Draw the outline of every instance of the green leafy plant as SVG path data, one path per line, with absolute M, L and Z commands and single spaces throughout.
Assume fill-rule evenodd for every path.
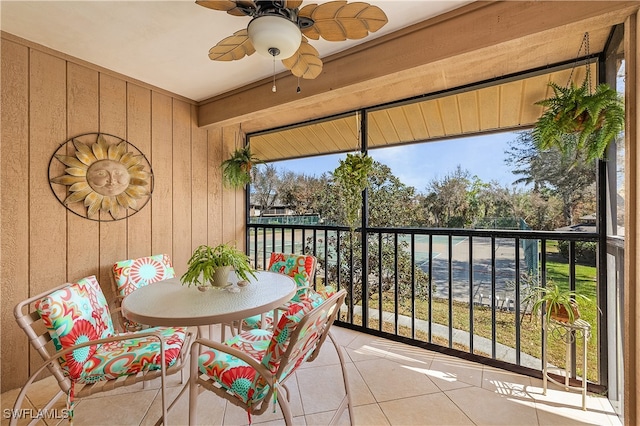
M 593 94 L 586 79 L 579 87 L 572 83 L 569 87 L 562 87 L 553 82 L 548 83 L 554 92 L 554 96 L 535 103 L 547 108 L 536 123 L 532 134 L 537 146 L 544 150 L 555 146 L 564 154 L 575 151 L 576 156 L 583 151 L 588 161 L 604 157 L 605 151 L 609 144 L 624 128 L 625 110 L 621 96 L 607 84 L 599 84 Z
M 230 158 L 222 162 L 221 167 L 222 167 L 223 181 L 227 187 L 238 189 L 242 188 L 246 185 L 251 182 L 251 170 L 254 164 L 258 164 L 262 162 L 251 153 L 249 145 L 248 145 L 243 148 L 239 148 L 234 151 Z
M 213 278 L 216 271 L 227 266 L 231 266 L 238 277 L 244 280 L 248 280 L 249 275 L 255 278 L 255 271 L 250 265 L 250 260 L 247 255 L 233 246 L 228 244 L 221 244 L 215 247 L 211 247 L 206 245 L 201 245 L 195 249 L 187 265 L 187 271 L 182 275 L 181 280 L 182 284 L 205 286 L 209 284 Z
M 532 314 L 536 315 L 544 305 L 546 310 L 545 313 L 547 323 L 552 319 L 562 322 L 567 322 L 571 323 L 580 318 L 579 307 L 579 300 L 590 301 L 587 296 L 568 290 L 561 289 L 558 285 L 550 283 L 547 287 L 534 287 L 529 295 L 522 301 L 526 303 L 533 301 L 532 308 Z
M 359 210 L 362 204 L 362 191 L 367 188 L 369 183 L 368 179 L 373 167 L 373 159 L 365 153 L 360 152 L 358 153 L 347 153 L 346 160 L 339 160 L 339 166 L 334 170 L 333 175 L 336 182 L 340 185 L 343 204 L 345 209 L 345 213 L 347 224 L 353 231 L 356 227 L 359 215 Z

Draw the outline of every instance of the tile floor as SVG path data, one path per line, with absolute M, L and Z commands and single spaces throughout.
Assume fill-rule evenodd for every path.
M 558 387 L 551 387 L 546 396 L 542 396 L 542 380 L 535 379 L 338 327 L 333 327 L 333 334 L 344 349 L 354 407 L 354 425 L 622 425 L 606 398 L 588 395 L 586 411 L 581 410 L 581 394 L 561 391 Z M 320 355 L 314 362 L 303 365 L 288 382 L 295 425 L 325 425 L 333 415 L 343 395 L 338 358 L 333 346 L 327 341 Z M 152 425 L 160 417 L 159 382 L 145 389 L 139 384 L 87 398 L 78 402 L 74 419 L 74 425 Z M 198 399 L 198 423 L 213 425 L 248 425 L 247 415 L 243 410 L 224 401 L 210 392 L 202 392 Z M 50 378 L 38 383 L 28 395 L 30 408 L 37 410 L 58 388 Z M 168 416 L 168 423 L 172 425 L 188 424 L 188 396 L 186 392 Z M 270 408 L 264 415 L 251 417 L 254 425 L 283 425 L 279 407 L 275 414 Z M 6 408 L 11 408 L 18 391 L 14 390 L 0 395 L 3 412 L 2 426 L 8 424 Z M 169 377 L 169 399 L 173 399 L 180 389 L 179 374 Z M 67 420 L 51 419 L 39 424 L 66 424 Z M 340 419 L 340 424 L 349 424 L 346 411 Z M 58 401 L 57 409 L 64 408 L 63 401 Z

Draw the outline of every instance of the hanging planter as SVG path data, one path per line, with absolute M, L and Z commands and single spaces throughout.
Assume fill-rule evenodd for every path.
M 243 148 L 236 149 L 228 160 L 223 161 L 221 165 L 222 169 L 223 181 L 225 186 L 236 189 L 244 188 L 248 184 L 251 182 L 251 170 L 254 165 L 262 162 L 252 154 L 249 145 L 248 145 Z
M 339 166 L 334 170 L 333 175 L 334 179 L 340 186 L 342 190 L 342 202 L 344 207 L 347 224 L 353 232 L 357 226 L 358 222 L 360 209 L 362 205 L 362 191 L 366 189 L 369 183 L 368 179 L 373 167 L 373 159 L 365 153 L 359 152 L 357 153 L 347 153 L 346 160 L 339 160 Z
M 562 87 L 552 82 L 548 84 L 554 90 L 554 96 L 535 103 L 547 108 L 535 125 L 532 135 L 538 148 L 544 150 L 555 147 L 565 154 L 573 152 L 577 155 L 582 152 L 588 161 L 603 157 L 609 144 L 624 128 L 624 104 L 619 94 L 607 84 L 599 84 L 594 93 L 590 92 L 587 78 L 579 88 L 572 83 L 569 87 Z
M 544 150 L 555 148 L 559 149 L 564 155 L 573 154 L 575 161 L 585 157 L 587 161 L 604 158 L 606 150 L 610 143 L 624 128 L 625 113 L 623 100 L 616 90 L 605 84 L 598 85 L 594 93 L 591 89 L 591 76 L 590 67 L 587 62 L 585 79 L 580 86 L 576 86 L 570 77 L 566 87 L 562 87 L 553 82 L 548 83 L 555 94 L 551 97 L 535 103 L 547 108 L 536 123 L 532 134 L 534 141 L 539 149 Z M 584 49 L 585 55 L 589 55 L 589 33 L 585 32 L 578 54 Z

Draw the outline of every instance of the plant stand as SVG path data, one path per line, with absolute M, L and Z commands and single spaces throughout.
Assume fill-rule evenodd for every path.
M 543 365 L 543 395 L 546 395 L 548 381 L 564 387 L 566 391 L 581 391 L 582 395 L 582 409 L 586 411 L 587 375 L 587 343 L 591 334 L 591 325 L 580 318 L 573 323 L 566 323 L 553 320 L 553 319 L 548 322 L 544 319 L 543 330 L 545 342 L 542 361 Z M 569 380 L 571 376 L 571 369 L 570 364 L 572 344 L 580 339 L 583 341 L 582 349 L 583 363 L 583 371 L 582 386 L 578 387 L 569 385 Z M 549 336 L 564 342 L 566 347 L 565 364 L 565 369 L 548 367 L 547 356 Z M 549 370 L 564 370 L 565 383 L 561 383 L 549 376 Z

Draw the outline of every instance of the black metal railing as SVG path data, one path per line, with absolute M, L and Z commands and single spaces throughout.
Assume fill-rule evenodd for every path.
M 569 360 L 573 379 L 587 378 L 592 390 L 600 390 L 601 374 L 598 357 L 599 331 L 606 332 L 606 318 L 601 318 L 598 294 L 598 276 L 596 263 L 599 256 L 584 255 L 589 249 L 598 250 L 598 233 L 548 231 L 422 228 L 367 228 L 364 233 L 337 226 L 262 224 L 247 224 L 247 249 L 255 268 L 265 269 L 271 252 L 302 253 L 313 254 L 318 260 L 315 285 L 346 289 L 348 294 L 345 308 L 338 321 L 339 325 L 541 378 L 543 342 L 541 317 L 532 314 L 530 295 L 534 287 L 553 283 L 590 296 L 592 304 L 583 308 L 582 316 L 593 324 L 593 337 L 589 343 L 590 358 L 586 372 L 573 355 Z M 550 362 L 563 367 L 566 350 L 563 343 L 549 341 Z

